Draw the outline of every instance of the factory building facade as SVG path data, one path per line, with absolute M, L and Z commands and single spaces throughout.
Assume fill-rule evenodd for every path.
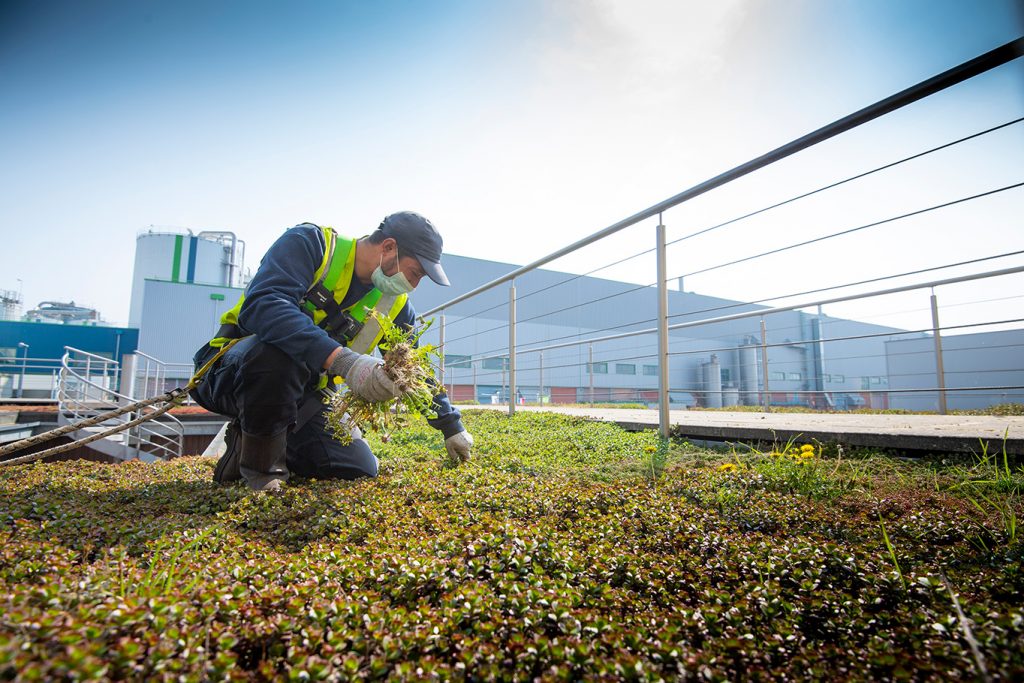
M 774 405 L 802 405 L 824 408 L 889 407 L 886 342 L 907 337 L 902 330 L 796 311 L 766 316 L 766 346 L 762 344 L 759 316 L 685 328 L 670 333 L 670 392 L 674 407 L 756 405 L 767 399 Z M 567 346 L 538 353 L 531 349 L 655 327 L 655 288 L 549 270 L 535 270 L 517 279 L 517 399 L 526 402 L 655 402 L 657 386 L 656 336 L 650 333 L 613 340 Z M 168 363 L 167 377 L 186 377 L 193 352 L 216 332 L 220 314 L 232 306 L 241 293 L 242 261 L 219 232 L 215 237 L 142 233 L 133 281 L 132 318 L 140 323 L 139 350 Z M 445 311 L 445 384 L 455 401 L 509 401 L 508 289 L 504 285 Z M 516 268 L 509 264 L 446 254 L 443 264 L 454 286 L 443 289 L 426 280 L 410 298 L 418 311 L 426 311 Z M 672 325 L 761 309 L 756 305 L 687 292 L 669 291 L 669 314 Z M 422 342 L 439 344 L 440 315 L 436 315 Z M 840 337 L 860 337 L 843 341 L 820 341 Z
M 935 339 L 930 335 L 801 311 L 759 314 L 763 306 L 689 292 L 668 291 L 669 337 L 669 386 L 673 408 L 783 405 L 842 410 L 864 407 L 934 411 L 940 408 Z M 421 342 L 439 344 L 444 320 L 444 382 L 452 399 L 461 402 L 589 403 L 657 403 L 656 288 L 538 268 L 516 279 L 516 388 L 511 391 L 509 345 L 509 288 L 504 284 L 435 315 Z M 178 385 L 192 375 L 192 355 L 217 331 L 221 314 L 235 304 L 248 280 L 244 265 L 244 242 L 228 231 L 209 231 L 185 234 L 147 230 L 138 235 L 131 294 L 130 326 L 119 327 L 81 318 L 79 307 L 49 301 L 35 313 L 64 317 L 65 323 L 0 320 L 0 396 L 45 397 L 53 393 L 65 345 L 120 362 L 134 353 L 138 364 L 159 360 L 159 375 Z M 944 382 L 949 410 L 980 408 L 997 403 L 1024 402 L 1024 366 L 1021 362 L 1024 329 L 943 337 Z M 512 264 L 445 254 L 444 265 L 453 286 L 442 289 L 425 279 L 410 298 L 418 312 L 427 311 L 516 269 Z M 6 293 L 11 306 L 20 305 L 19 295 Z M 749 316 L 726 320 L 720 318 L 745 313 Z
M 138 346 L 138 329 L 94 323 L 89 324 L 18 320 L 0 320 L 0 398 L 50 399 L 55 397 L 60 363 L 66 347 L 72 347 L 101 358 L 120 361 L 127 355 L 135 353 Z

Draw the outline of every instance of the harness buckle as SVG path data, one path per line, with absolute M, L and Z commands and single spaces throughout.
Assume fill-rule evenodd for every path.
M 364 324 L 356 320 L 347 312 L 342 311 L 339 315 L 332 319 L 324 328 L 333 339 L 343 344 L 348 344 L 357 336 L 364 326 Z

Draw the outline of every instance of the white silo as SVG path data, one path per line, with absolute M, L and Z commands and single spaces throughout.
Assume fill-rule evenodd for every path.
M 703 385 L 705 397 L 704 403 L 705 407 L 714 408 L 719 408 L 723 407 L 723 396 L 722 389 L 721 368 L 717 354 L 712 354 L 708 363 L 702 365 L 703 375 Z
M 739 349 L 740 390 L 742 404 L 751 406 L 759 404 L 758 385 L 758 365 L 756 341 L 753 337 L 747 337 L 743 345 Z
M 241 286 L 244 263 L 244 242 L 228 231 L 206 231 L 196 234 L 167 231 L 151 228 L 137 236 L 129 319 L 129 326 L 140 327 L 142 317 L 144 284 L 146 279 L 235 287 Z

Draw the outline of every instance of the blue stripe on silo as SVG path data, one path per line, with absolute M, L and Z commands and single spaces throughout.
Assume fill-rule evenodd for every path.
M 187 268 L 187 277 L 186 281 L 189 283 L 193 283 L 195 278 L 195 273 L 198 244 L 198 239 L 195 235 L 190 237 L 189 254 Z

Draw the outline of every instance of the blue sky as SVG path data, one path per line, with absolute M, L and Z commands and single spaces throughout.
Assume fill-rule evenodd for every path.
M 98 308 L 109 321 L 126 321 L 135 235 L 149 225 L 233 230 L 249 243 L 249 267 L 284 228 L 308 219 L 362 235 L 393 210 L 415 209 L 435 219 L 451 253 L 525 264 L 666 197 L 861 107 L 1024 34 L 1021 5 L 1007 0 L 780 0 L 696 2 L 538 0 L 523 2 L 14 2 L 0 5 L 0 166 L 1 289 L 24 287 L 26 303 L 72 299 Z M 1024 59 L 994 71 L 665 216 L 672 236 L 759 205 L 1024 115 Z M 670 255 L 670 273 L 689 272 L 743 246 L 753 250 L 1024 179 L 1024 135 L 1020 124 L 954 153 L 706 241 L 685 242 Z M 764 271 L 785 272 L 797 265 L 835 283 L 1022 247 L 1020 190 L 958 213 L 795 255 L 762 266 L 694 277 L 688 289 L 744 299 L 763 294 Z M 641 228 L 552 266 L 582 272 L 649 245 L 651 230 Z M 650 277 L 651 264 L 641 259 L 604 274 L 643 283 Z M 1024 296 L 1024 281 L 1008 285 Z

